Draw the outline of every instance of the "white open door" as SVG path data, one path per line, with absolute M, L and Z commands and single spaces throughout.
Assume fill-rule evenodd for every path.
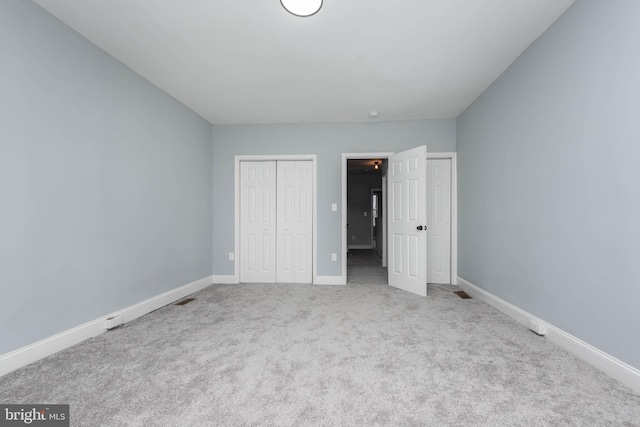
M 413 149 L 398 153 L 389 158 L 388 187 L 388 231 L 389 235 L 388 244 L 389 255 L 388 276 L 389 285 L 423 296 L 427 294 L 427 233 L 426 229 L 427 219 L 427 163 L 427 153 L 426 146 L 421 146 Z

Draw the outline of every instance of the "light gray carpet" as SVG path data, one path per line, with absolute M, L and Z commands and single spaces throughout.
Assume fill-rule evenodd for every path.
M 557 426 L 640 426 L 640 396 L 541 338 L 480 301 L 459 299 L 449 286 L 431 285 L 427 299 L 384 286 L 351 285 L 342 287 L 298 285 L 255 285 L 216 285 L 195 294 L 196 300 L 184 306 L 170 305 L 112 331 L 0 378 L 0 403 L 71 403 L 72 426 L 179 426 L 310 425 Z

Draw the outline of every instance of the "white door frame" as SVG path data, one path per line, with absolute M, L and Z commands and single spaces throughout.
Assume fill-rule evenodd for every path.
M 457 202 L 457 152 L 427 152 L 427 159 L 451 159 L 451 252 L 450 257 L 451 263 L 451 284 L 456 286 L 457 282 L 458 249 L 457 246 L 458 219 Z
M 313 244 L 312 248 L 313 252 L 313 275 L 312 280 L 315 284 L 317 280 L 317 155 L 236 155 L 234 160 L 235 164 L 234 179 L 235 204 L 234 227 L 234 252 L 235 256 L 234 267 L 234 282 L 239 284 L 240 245 L 240 162 L 245 161 L 312 161 L 313 186 L 312 206 L 313 220 Z
M 373 152 L 371 153 L 342 153 L 342 248 L 341 255 L 342 267 L 341 284 L 346 285 L 347 281 L 347 230 L 346 226 L 347 222 L 347 160 L 354 159 L 376 159 L 385 160 L 395 153 L 393 152 Z
M 382 215 L 383 219 L 382 224 L 383 248 L 382 249 L 382 267 L 386 268 L 387 266 L 388 243 L 387 228 L 387 192 L 387 177 L 386 175 L 382 177 Z M 387 164 L 388 167 L 388 161 Z
M 458 223 L 457 200 L 457 152 L 427 152 L 427 159 L 451 159 L 451 172 L 452 176 L 451 185 L 451 270 L 451 285 L 457 285 L 458 256 L 457 243 Z M 347 221 L 347 160 L 352 159 L 371 159 L 378 158 L 382 160 L 388 159 L 395 152 L 372 152 L 370 153 L 342 153 L 342 252 L 341 256 L 342 260 L 342 271 L 341 284 L 346 285 L 347 281 L 347 231 L 346 227 Z M 315 257 L 314 259 L 314 283 L 315 281 Z M 315 243 L 315 221 L 314 223 L 314 245 Z M 315 256 L 315 246 L 314 248 L 314 258 Z

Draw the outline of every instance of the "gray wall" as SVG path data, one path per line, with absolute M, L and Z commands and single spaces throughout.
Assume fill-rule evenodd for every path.
M 341 172 L 342 153 L 400 151 L 420 145 L 427 145 L 428 150 L 436 152 L 455 151 L 455 119 L 396 122 L 281 125 L 213 125 L 213 192 L 216 205 L 214 212 L 214 249 L 213 266 L 215 275 L 232 275 L 234 271 L 234 261 L 228 261 L 228 253 L 234 251 L 234 155 L 285 154 L 317 154 L 318 163 L 318 274 L 322 276 L 341 276 L 341 261 L 331 262 L 330 253 L 341 254 Z M 338 211 L 333 213 L 330 209 L 331 203 L 338 203 Z
M 0 7 L 0 355 L 211 274 L 212 240 L 211 125 L 121 64 L 28 0 L 1 0 Z
M 640 369 L 640 342 L 638 338 L 640 289 L 636 275 L 640 251 L 640 136 L 640 56 L 637 49 L 640 36 L 640 3 L 636 0 L 579 0 L 544 34 L 480 97 L 457 119 L 459 192 L 459 272 L 460 276 L 635 367 Z

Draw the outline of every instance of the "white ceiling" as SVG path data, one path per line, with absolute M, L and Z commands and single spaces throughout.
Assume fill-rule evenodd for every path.
M 543 32 L 572 4 L 574 0 L 325 0 L 322 10 L 312 17 L 300 18 L 287 13 L 278 0 L 33 0 L 110 54 L 214 124 L 257 123 L 350 122 L 370 121 L 368 112 L 377 110 L 381 121 L 456 117 L 477 97 Z

